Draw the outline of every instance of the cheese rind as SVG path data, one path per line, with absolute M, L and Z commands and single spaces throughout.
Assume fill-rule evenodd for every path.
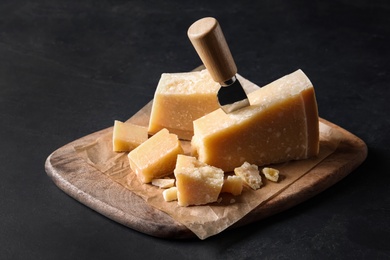
M 178 206 L 201 205 L 216 202 L 221 191 L 224 180 L 224 173 L 222 170 L 198 161 L 196 158 L 184 155 L 178 155 L 176 166 L 174 172 L 176 180 L 176 186 L 178 190 Z
M 227 172 L 241 165 L 246 161 L 259 166 L 268 164 L 308 158 L 317 155 L 319 150 L 319 123 L 317 105 L 313 86 L 310 81 L 302 71 L 298 70 L 275 81 L 249 94 L 248 97 L 251 105 L 228 114 L 224 113 L 220 108 L 194 121 L 194 135 L 191 142 L 192 155 L 197 156 L 200 161 L 220 168 Z
M 193 133 L 193 121 L 198 118 L 206 114 L 219 108 L 217 93 L 220 87 L 218 83 L 214 82 L 207 70 L 202 71 L 179 73 L 163 73 L 160 79 L 154 96 L 148 131 L 152 134 L 157 132 L 163 128 L 168 129 L 171 133 L 175 133 L 182 139 L 191 140 Z
M 163 129 L 157 133 L 129 153 L 128 157 L 131 169 L 135 172 L 137 176 L 142 183 L 150 183 L 152 180 L 170 175 L 173 171 L 175 167 L 177 155 L 183 153 L 183 150 L 179 141 L 177 135 L 169 133 L 168 129 Z
M 113 151 L 118 152 L 128 152 L 132 150 L 148 139 L 148 132 L 147 128 L 129 123 L 118 121 L 120 120 L 114 120 L 113 137 Z

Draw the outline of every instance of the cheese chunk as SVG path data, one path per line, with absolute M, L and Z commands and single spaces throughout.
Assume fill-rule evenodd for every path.
M 194 136 L 191 143 L 192 155 L 197 156 L 200 161 L 220 168 L 227 172 L 241 165 L 246 161 L 259 166 L 268 164 L 308 158 L 317 155 L 319 151 L 319 123 L 317 106 L 314 89 L 310 81 L 302 71 L 298 70 L 271 83 L 249 94 L 248 97 L 251 105 L 228 114 L 224 113 L 220 108 L 194 121 Z
M 168 129 L 171 133 L 175 133 L 182 139 L 190 140 L 193 134 L 193 121 L 198 118 L 206 114 L 219 108 L 217 93 L 220 87 L 218 83 L 214 82 L 207 70 L 201 71 L 182 73 L 162 74 L 155 93 L 153 102 L 148 131 L 152 134 L 157 132 L 163 128 Z
M 115 119 L 114 123 L 113 134 L 113 151 L 118 152 L 128 152 L 132 150 L 144 142 L 148 139 L 148 131 L 146 127 L 143 127 L 129 123 L 124 123 Z
M 242 193 L 243 187 L 243 178 L 242 178 L 239 176 L 234 175 L 230 176 L 230 174 L 224 181 L 222 188 L 221 193 L 230 193 L 235 196 L 239 195 Z
M 248 162 L 243 162 L 245 163 L 241 166 L 234 169 L 235 174 L 243 179 L 243 180 L 248 186 L 254 190 L 256 190 L 260 188 L 262 184 L 262 179 L 258 169 L 258 166 L 253 164 L 249 164 Z
M 128 154 L 128 157 L 131 169 L 135 172 L 137 176 L 142 183 L 149 183 L 154 179 L 160 178 L 172 174 L 176 164 L 176 159 L 178 154 L 183 153 L 183 150 L 179 141 L 177 135 L 169 133 L 168 129 L 163 129 L 157 133 Z
M 170 188 L 169 188 L 163 191 L 163 196 L 164 200 L 168 202 L 171 201 L 177 200 L 177 187 L 172 187 Z
M 197 205 L 201 205 L 217 201 L 224 181 L 224 173 L 222 170 L 198 161 L 196 158 L 184 155 L 178 155 L 176 166 L 174 172 L 176 179 L 176 186 L 178 190 L 178 205 L 182 206 Z
M 278 182 L 279 176 L 279 170 L 272 168 L 268 167 L 264 167 L 262 171 L 264 175 L 266 178 L 267 179 L 274 182 Z
M 174 186 L 175 180 L 173 179 L 153 179 L 152 181 L 152 185 L 157 186 L 162 189 L 164 189 L 169 188 Z

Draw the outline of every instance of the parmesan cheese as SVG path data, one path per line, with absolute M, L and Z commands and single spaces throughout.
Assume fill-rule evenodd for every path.
M 245 163 L 241 166 L 234 169 L 235 174 L 243 179 L 243 180 L 248 186 L 254 190 L 256 190 L 260 188 L 262 184 L 262 179 L 258 169 L 257 165 L 250 164 L 247 162 L 243 162 Z
M 274 163 L 285 162 L 291 160 L 305 159 L 317 155 L 319 151 L 319 123 L 317 106 L 314 89 L 310 81 L 302 71 L 298 70 L 275 81 L 249 94 L 248 97 L 251 105 L 228 114 L 221 109 L 216 110 L 194 121 L 194 135 L 191 142 L 192 155 L 197 156 L 200 161 L 222 169 L 226 172 L 232 171 L 246 161 L 259 166 Z
M 176 166 L 174 172 L 176 179 L 176 186 L 178 190 L 178 205 L 182 206 L 197 205 L 201 205 L 209 203 L 216 202 L 221 191 L 224 180 L 224 173 L 222 170 L 198 161 L 196 158 L 184 155 L 178 155 Z
M 113 151 L 118 152 L 128 152 L 132 150 L 148 139 L 148 132 L 147 128 L 129 123 L 124 123 L 115 119 L 114 123 L 113 134 Z
M 135 172 L 139 180 L 143 183 L 150 183 L 152 180 L 170 175 L 173 171 L 175 167 L 177 155 L 183 153 L 183 150 L 179 141 L 177 135 L 169 133 L 168 129 L 163 129 L 157 133 L 128 154 L 128 157 L 131 169 Z
M 163 197 L 166 202 L 173 201 L 177 200 L 177 187 L 173 187 L 169 188 L 163 191 Z
M 162 74 L 155 92 L 150 119 L 148 131 L 153 134 L 164 128 L 168 129 L 171 133 L 175 133 L 182 139 L 191 140 L 193 133 L 193 121 L 206 114 L 219 108 L 217 95 L 220 85 L 213 80 L 207 70 L 202 71 L 179 73 L 164 73 Z
M 264 175 L 266 178 L 267 179 L 274 182 L 278 182 L 279 176 L 279 170 L 272 168 L 268 167 L 264 167 L 262 171 Z
M 236 196 L 241 194 L 243 189 L 243 184 L 244 182 L 242 177 L 234 175 L 229 175 L 224 181 L 222 188 L 221 193 L 231 193 L 231 194 Z
M 152 181 L 152 185 L 156 186 L 162 189 L 164 189 L 169 188 L 174 186 L 175 180 L 173 179 L 153 179 Z

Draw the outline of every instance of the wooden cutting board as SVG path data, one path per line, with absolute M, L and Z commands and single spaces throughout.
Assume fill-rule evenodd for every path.
M 91 134 L 70 143 L 53 152 L 46 160 L 45 168 L 48 175 L 60 189 L 83 204 L 111 219 L 135 230 L 157 237 L 181 239 L 196 237 L 194 233 L 165 213 L 150 206 L 142 199 L 129 190 L 118 184 L 90 165 L 76 153 L 74 147 L 91 143 L 98 138 L 113 131 L 112 127 Z M 229 228 L 230 229 L 249 224 L 283 211 L 296 205 L 316 195 L 339 181 L 350 173 L 364 161 L 367 155 L 367 147 L 363 141 L 351 133 L 328 121 L 321 118 L 321 122 L 341 132 L 343 137 L 336 151 L 298 180 L 278 195 L 255 209 Z M 150 102 L 128 121 L 141 125 L 146 125 L 149 120 L 152 102 Z

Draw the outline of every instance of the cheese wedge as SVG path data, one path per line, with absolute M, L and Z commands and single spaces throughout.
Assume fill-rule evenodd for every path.
M 224 179 L 224 173 L 222 170 L 198 161 L 196 158 L 184 155 L 178 155 L 176 166 L 174 172 L 176 180 L 178 202 L 178 206 L 201 205 L 217 201 L 223 185 Z
M 163 129 L 157 133 L 128 154 L 128 157 L 131 169 L 134 171 L 138 178 L 143 183 L 150 183 L 153 179 L 157 179 L 172 174 L 176 164 L 177 155 L 183 153 L 183 150 L 179 141 L 177 135 L 169 133 L 168 129 Z
M 317 106 L 314 89 L 310 81 L 300 69 L 293 73 L 285 76 L 249 94 L 248 97 L 251 105 L 226 115 L 220 108 L 194 121 L 194 136 L 191 143 L 192 155 L 197 156 L 200 161 L 222 169 L 227 172 L 241 165 L 246 161 L 252 164 L 261 165 L 284 162 L 291 160 L 303 159 L 317 155 L 319 151 L 319 123 Z
M 113 134 L 113 151 L 118 152 L 128 152 L 132 150 L 144 142 L 148 139 L 148 132 L 147 128 L 129 123 L 124 123 L 115 119 L 114 123 Z
M 170 132 L 178 135 L 180 139 L 191 140 L 193 133 L 193 121 L 198 118 L 212 111 L 216 110 L 219 106 L 217 95 L 220 85 L 213 80 L 206 69 L 201 71 L 182 73 L 164 73 L 162 74 L 155 92 L 152 108 L 149 124 L 149 133 L 153 134 L 164 128 L 168 129 Z

